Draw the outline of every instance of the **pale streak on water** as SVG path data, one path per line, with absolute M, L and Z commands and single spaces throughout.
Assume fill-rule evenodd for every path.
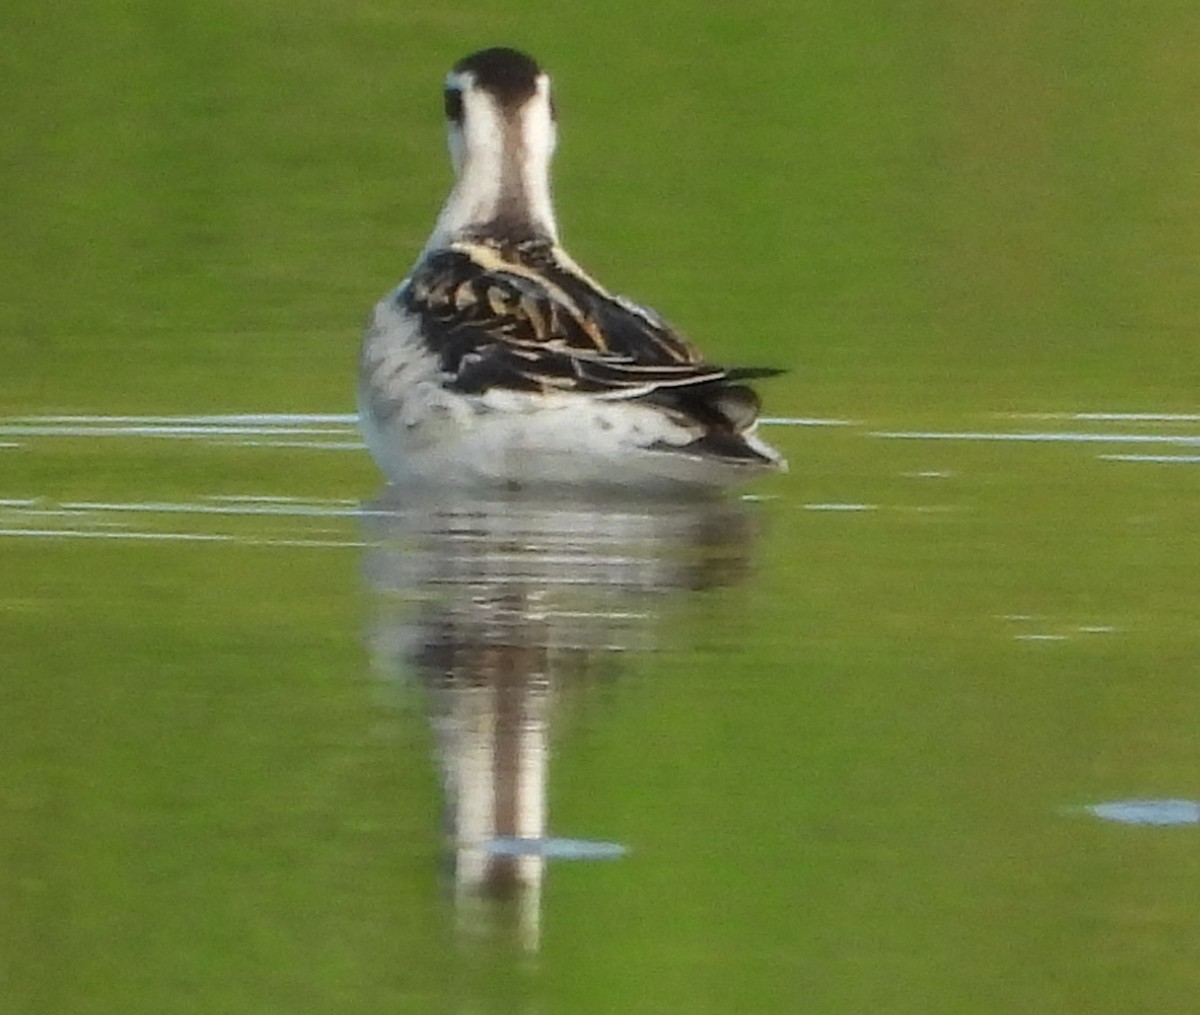
M 1186 435 L 1114 434 L 1073 432 L 1016 432 L 1010 433 L 994 432 L 882 431 L 872 431 L 871 436 L 889 439 L 990 441 L 1086 443 L 1150 443 L 1200 446 L 1200 436 Z
M 229 542 L 260 545 L 328 547 L 361 547 L 363 541 L 350 535 L 274 537 L 208 531 L 198 525 L 201 531 L 163 530 L 134 524 L 133 518 L 228 516 L 233 517 L 269 516 L 293 520 L 362 518 L 364 508 L 354 500 L 284 498 L 272 495 L 234 497 L 199 495 L 196 500 L 181 502 L 152 501 L 124 503 L 73 500 L 54 503 L 40 496 L 9 496 L 0 501 L 0 537 Z M 223 446 L 362 452 L 364 448 L 357 431 L 355 415 L 322 413 L 238 413 L 206 415 L 32 415 L 0 419 L 0 450 L 20 450 L 45 440 L 77 439 L 146 440 L 177 440 Z M 782 426 L 847 426 L 849 421 L 791 418 L 769 421 Z M 812 510 L 865 510 L 867 505 L 811 505 Z
M 1072 429 L 1063 431 L 1050 429 L 1026 430 L 914 431 L 871 431 L 871 436 L 888 439 L 935 441 L 997 441 L 1001 442 L 1166 445 L 1187 448 L 1200 446 L 1200 433 L 1195 433 L 1195 427 L 1200 421 L 1199 414 L 1146 412 L 1130 413 L 1097 411 L 1069 413 L 1006 414 L 995 417 L 1004 420 L 1070 424 L 1119 424 L 1126 427 L 1148 426 L 1173 428 L 1186 427 L 1193 431 L 1189 433 L 1140 432 Z M 1095 456 L 1098 460 L 1120 462 L 1180 464 L 1200 464 L 1200 455 L 1156 453 L 1100 453 Z
M 53 503 L 29 490 L 0 490 L 0 536 L 32 538 L 97 538 L 139 540 L 187 540 L 323 547 L 364 545 L 356 536 L 324 533 L 277 537 L 218 532 L 197 525 L 197 531 L 139 526 L 131 519 L 267 516 L 297 521 L 362 517 L 363 508 L 354 500 L 286 498 L 268 494 L 233 497 L 200 495 L 193 501 L 115 503 L 86 500 Z M 181 440 L 215 445 L 362 453 L 354 414 L 320 413 L 240 413 L 208 415 L 37 415 L 0 418 L 0 454 L 24 451 L 41 441 L 65 439 Z M 1018 425 L 1035 420 L 1045 426 L 1038 429 L 1010 428 L 955 430 L 868 430 L 863 423 L 851 419 L 792 416 L 763 418 L 764 427 L 820 427 L 857 429 L 868 439 L 917 441 L 964 441 L 1200 447 L 1199 414 L 1146 413 L 1095 412 L 994 415 Z M 1099 460 L 1118 463 L 1198 464 L 1200 454 L 1105 451 L 1094 455 Z M 870 513 L 882 505 L 853 502 L 810 502 L 799 506 L 813 512 Z M 905 474 L 917 478 L 942 478 L 948 474 L 936 470 Z M 1107 426 L 1116 424 L 1123 429 L 1109 433 Z M 943 510 L 934 504 L 919 510 Z M 1057 431 L 1052 424 L 1070 427 Z

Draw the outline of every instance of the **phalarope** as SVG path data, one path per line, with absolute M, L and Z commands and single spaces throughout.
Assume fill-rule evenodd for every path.
M 743 380 L 779 373 L 773 369 L 725 368 L 707 362 L 692 343 L 651 309 L 608 291 L 583 271 L 560 246 L 550 192 L 550 163 L 556 140 L 556 119 L 548 76 L 531 57 L 510 48 L 490 48 L 456 63 L 445 82 L 445 109 L 456 181 L 411 274 L 377 304 L 363 340 L 358 387 L 360 425 L 372 454 L 391 482 L 459 486 L 579 485 L 720 487 L 786 465 L 780 454 L 755 435 L 759 400 Z

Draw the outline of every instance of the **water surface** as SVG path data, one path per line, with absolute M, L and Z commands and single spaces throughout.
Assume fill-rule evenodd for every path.
M 977 415 L 946 431 L 874 430 L 868 422 L 771 428 L 800 469 L 748 497 L 707 504 L 304 498 L 260 478 L 236 494 L 181 490 L 177 475 L 283 475 L 328 457 L 361 457 L 349 419 L 258 414 L 237 419 L 3 419 L 0 432 L 25 470 L 0 491 L 0 524 L 10 584 L 4 614 L 13 675 L 4 693 L 14 732 L 3 751 L 10 830 L 10 900 L 37 930 L 11 940 L 15 990 L 61 1010 L 108 988 L 127 991 L 136 961 L 146 1007 L 187 989 L 238 1006 L 298 995 L 376 997 L 439 1011 L 447 996 L 581 998 L 558 971 L 621 968 L 614 996 L 637 1009 L 637 976 L 699 964 L 750 975 L 773 1007 L 805 981 L 860 998 L 889 995 L 898 976 L 956 993 L 984 983 L 1041 990 L 1065 975 L 1081 998 L 1114 962 L 1153 968 L 1192 915 L 1172 886 L 1195 871 L 1188 829 L 1104 825 L 1080 803 L 1194 793 L 1194 467 L 1122 456 L 1119 449 L 1200 436 L 1192 420 Z M 97 496 L 82 464 L 137 478 L 138 501 Z M 71 986 L 50 974 L 49 950 L 74 970 Z M 1057 943 L 999 959 L 1030 935 Z M 235 977 L 219 992 L 207 978 L 215 968 Z M 152 471 L 169 444 L 174 468 Z

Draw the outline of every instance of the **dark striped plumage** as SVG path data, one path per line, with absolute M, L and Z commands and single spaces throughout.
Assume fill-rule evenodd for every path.
M 754 392 L 736 381 L 779 373 L 770 369 L 728 369 L 706 362 L 692 343 L 650 310 L 607 292 L 562 259 L 552 243 L 536 240 L 514 243 L 482 240 L 460 242 L 427 257 L 397 297 L 403 308 L 420 319 L 423 341 L 438 358 L 449 388 L 470 395 L 498 388 L 526 392 L 572 392 L 610 399 L 638 399 L 698 417 L 721 430 L 736 430 L 749 424 L 759 408 Z

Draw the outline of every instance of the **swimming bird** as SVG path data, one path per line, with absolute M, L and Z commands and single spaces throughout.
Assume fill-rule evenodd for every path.
M 456 63 L 445 80 L 444 101 L 455 182 L 411 273 L 376 305 L 363 339 L 358 386 L 360 428 L 383 473 L 395 484 L 506 488 L 553 485 L 652 488 L 720 488 L 757 474 L 787 468 L 782 456 L 755 434 L 760 402 L 744 381 L 781 372 L 773 369 L 721 367 L 707 361 L 690 340 L 653 310 L 607 290 L 576 264 L 560 245 L 549 180 L 557 127 L 550 78 L 532 57 L 510 48 L 488 48 Z

